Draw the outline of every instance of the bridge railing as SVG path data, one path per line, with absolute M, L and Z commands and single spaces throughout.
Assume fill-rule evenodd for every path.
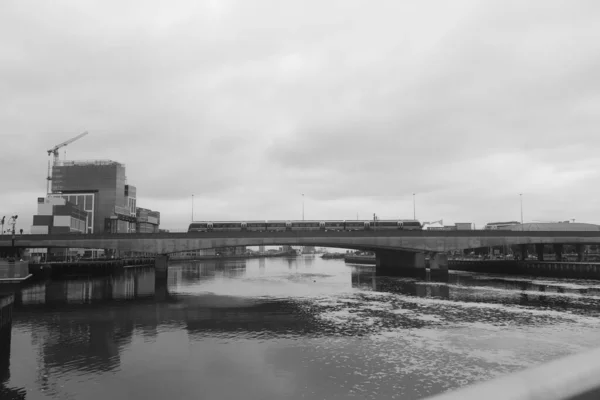
M 515 400 L 596 400 L 600 399 L 600 347 L 593 350 L 566 357 L 532 368 L 503 377 L 432 397 L 426 400 L 504 400 L 508 399 Z

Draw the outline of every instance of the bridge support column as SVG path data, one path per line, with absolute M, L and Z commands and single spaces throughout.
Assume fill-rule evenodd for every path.
M 448 282 L 449 275 L 448 272 L 448 261 L 447 254 L 437 253 L 431 256 L 430 263 L 430 277 L 432 281 L 444 282 Z
M 157 255 L 155 259 L 155 279 L 167 279 L 168 273 L 168 264 L 169 256 L 167 255 Z
M 577 244 L 576 243 L 575 248 L 577 255 L 577 260 L 578 262 L 582 262 L 583 261 L 584 251 L 584 245 L 582 244 Z
M 544 261 L 544 244 L 535 244 L 535 249 L 537 254 L 538 260 L 539 261 Z
M 386 250 L 379 250 L 375 252 L 376 256 L 376 275 L 383 276 L 390 276 L 413 277 L 423 279 L 426 277 L 425 255 L 422 253 L 402 251 Z
M 521 255 L 521 260 L 526 260 L 528 256 L 528 245 L 526 244 L 520 244 L 519 247 Z
M 563 245 L 561 244 L 553 244 L 553 248 L 555 256 L 555 261 L 562 261 L 563 247 Z

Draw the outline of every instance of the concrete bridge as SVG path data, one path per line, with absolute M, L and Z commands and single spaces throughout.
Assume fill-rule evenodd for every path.
M 393 275 L 416 276 L 424 275 L 425 267 L 425 253 L 436 253 L 429 264 L 432 270 L 447 274 L 447 264 L 444 253 L 448 251 L 497 246 L 529 245 L 534 244 L 538 254 L 543 260 L 543 245 L 553 245 L 556 253 L 561 254 L 563 244 L 575 245 L 577 250 L 581 255 L 583 245 L 600 243 L 600 231 L 502 231 L 467 230 L 461 231 L 432 231 L 377 230 L 373 231 L 335 231 L 235 232 L 150 233 L 146 234 L 98 234 L 16 235 L 13 240 L 9 235 L 0 236 L 0 247 L 31 248 L 96 248 L 151 253 L 157 255 L 157 273 L 166 267 L 169 255 L 180 252 L 213 248 L 235 246 L 287 245 L 332 247 L 374 251 L 376 255 L 378 272 Z

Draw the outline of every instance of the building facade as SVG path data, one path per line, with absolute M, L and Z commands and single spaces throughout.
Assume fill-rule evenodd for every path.
M 160 218 L 160 212 L 138 207 L 136 210 L 136 219 L 137 223 L 136 227 L 136 231 L 140 233 L 155 233 L 159 232 Z
M 57 197 L 65 199 L 88 213 L 86 228 L 88 233 L 134 233 L 140 228 L 146 231 L 151 230 L 158 231 L 159 217 L 149 223 L 151 227 L 145 224 L 138 226 L 137 215 L 137 191 L 135 186 L 127 184 L 126 172 L 124 164 L 109 160 L 97 160 L 95 161 L 60 161 L 52 168 L 52 181 L 50 197 Z
M 86 211 L 82 210 L 76 205 L 61 198 L 38 198 L 38 214 L 33 216 L 33 224 L 31 227 L 31 234 L 56 234 L 76 232 L 77 233 L 85 233 L 87 230 L 87 226 L 88 215 Z

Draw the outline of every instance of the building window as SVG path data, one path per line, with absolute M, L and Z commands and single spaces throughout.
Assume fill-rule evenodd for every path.
M 92 211 L 93 209 L 93 195 L 86 195 L 85 198 L 85 202 L 84 209 L 87 211 Z

